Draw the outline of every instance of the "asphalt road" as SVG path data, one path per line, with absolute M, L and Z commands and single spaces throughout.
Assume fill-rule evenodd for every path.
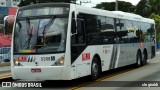
M 129 66 L 121 68 L 114 70 L 108 71 L 103 73 L 101 77 L 97 80 L 96 81 L 92 81 L 88 80 L 88 77 L 86 77 L 70 81 L 32 81 L 27 81 L 30 83 L 41 83 L 41 86 L 43 87 L 35 88 L 27 88 L 7 87 L 0 87 L 0 88 L 0 90 L 34 90 L 32 89 L 37 90 L 74 90 L 110 90 L 160 90 L 160 53 L 157 53 L 157 57 L 152 60 L 150 60 L 148 64 L 144 66 L 139 68 L 135 68 L 134 66 Z M 19 80 L 15 81 L 10 78 L 9 78 L 7 79 L 0 80 L 0 86 L 3 84 L 1 83 L 4 82 L 13 82 L 17 83 L 21 82 L 22 83 L 27 83 Z
M 102 90 L 160 90 L 160 54 L 158 51 L 156 58 L 153 58 L 155 59 L 149 61 L 148 65 L 135 69 L 131 70 L 125 72 L 114 76 L 106 79 L 102 80 L 99 82 L 82 87 L 76 89 L 81 90 L 99 90 L 97 89 Z

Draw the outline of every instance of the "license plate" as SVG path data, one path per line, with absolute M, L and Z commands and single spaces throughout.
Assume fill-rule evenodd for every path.
M 41 72 L 41 69 L 39 68 L 35 68 L 31 69 L 32 74 L 33 73 L 36 73 Z

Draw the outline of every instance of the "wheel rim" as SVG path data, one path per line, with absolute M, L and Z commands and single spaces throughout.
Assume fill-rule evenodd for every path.
M 98 65 L 95 63 L 93 63 L 92 66 L 92 70 L 93 76 L 95 76 L 96 77 L 98 73 Z

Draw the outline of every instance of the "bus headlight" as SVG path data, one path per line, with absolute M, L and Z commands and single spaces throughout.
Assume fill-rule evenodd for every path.
M 58 66 L 59 65 L 64 65 L 64 56 L 61 57 L 56 61 L 54 65 Z
M 19 64 L 18 60 L 14 59 L 14 65 L 18 66 Z
M 20 64 L 19 63 L 16 59 L 15 64 L 16 65 Z
M 14 59 L 14 65 L 17 66 L 23 66 L 18 60 Z

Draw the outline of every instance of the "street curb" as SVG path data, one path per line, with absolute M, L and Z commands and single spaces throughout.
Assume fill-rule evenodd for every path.
M 5 63 L 0 63 L 0 67 L 6 66 L 10 66 L 10 62 L 3 62 Z

